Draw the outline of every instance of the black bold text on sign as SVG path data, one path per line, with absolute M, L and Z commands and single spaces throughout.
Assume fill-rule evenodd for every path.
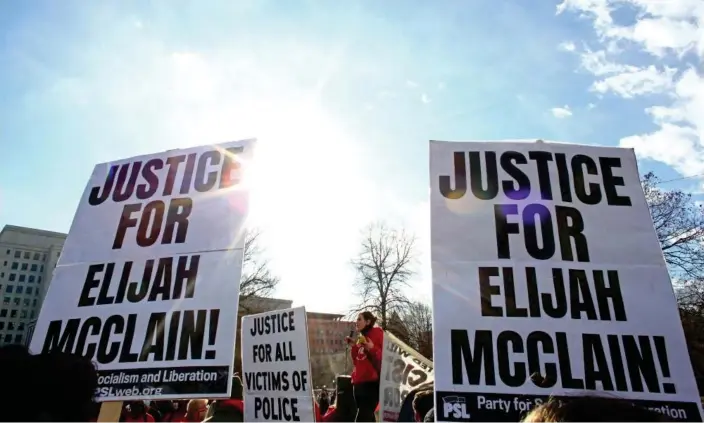
M 635 398 L 676 401 L 682 393 L 681 383 L 684 379 L 686 396 L 693 388 L 688 375 L 682 380 L 683 343 L 672 290 L 639 183 L 632 152 L 557 144 L 433 143 L 431 149 L 433 260 L 434 308 L 436 358 L 440 366 L 449 365 L 450 380 L 436 380 L 437 391 L 457 392 L 457 386 L 496 386 L 496 392 L 556 393 L 555 389 L 609 391 Z M 467 419 L 473 404 L 452 418 L 455 408 L 460 409 L 459 399 L 447 398 L 447 419 Z M 657 307 L 649 316 L 642 308 L 664 299 L 668 308 Z M 476 307 L 467 307 L 466 298 L 476 299 Z M 674 345 L 677 359 L 671 356 Z

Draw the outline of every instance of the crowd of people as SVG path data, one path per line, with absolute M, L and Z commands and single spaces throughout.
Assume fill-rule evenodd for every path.
M 155 401 L 151 402 L 139 401 L 130 401 L 123 404 L 122 412 L 120 418 L 120 422 L 244 422 L 243 386 L 240 376 L 233 376 L 232 391 L 230 399 L 222 400 L 207 400 L 201 399 L 173 401 Z
M 3 375 L 0 421 L 29 421 L 86 422 L 97 421 L 100 406 L 94 399 L 99 377 L 93 363 L 81 356 L 68 354 L 56 351 L 34 355 L 22 346 L 5 346 L 0 348 L 0 369 Z M 379 404 L 380 369 L 383 343 L 383 330 L 376 326 L 376 319 L 370 312 L 364 312 L 357 317 L 357 328 L 360 335 L 355 339 L 347 338 L 354 366 L 351 376 L 338 375 L 334 392 L 330 393 L 324 388 L 315 400 L 316 421 L 322 422 L 375 422 Z M 185 401 L 130 401 L 123 404 L 120 422 L 244 422 L 243 384 L 240 376 L 234 375 L 230 399 L 209 401 L 204 399 Z M 668 421 L 662 414 L 637 406 L 626 400 L 589 396 L 551 400 L 534 409 L 524 417 L 523 421 L 534 422 L 620 421 L 625 422 L 645 422 Z M 407 395 L 403 401 L 398 422 L 412 422 L 435 421 L 433 382 L 419 386 Z

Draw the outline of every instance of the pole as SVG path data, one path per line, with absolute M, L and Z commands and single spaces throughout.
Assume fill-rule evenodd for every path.
M 119 422 L 123 404 L 123 401 L 112 401 L 110 402 L 105 402 L 101 403 L 100 411 L 98 417 L 97 422 Z

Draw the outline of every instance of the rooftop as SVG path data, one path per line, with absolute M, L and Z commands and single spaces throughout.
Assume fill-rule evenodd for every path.
M 67 236 L 67 234 L 63 233 L 32 228 L 12 225 L 4 225 L 3 229 L 0 232 L 0 236 L 6 232 L 18 232 L 28 234 L 39 235 L 58 238 L 65 239 Z
M 307 312 L 307 316 L 309 319 L 326 320 L 341 320 L 345 316 L 342 314 L 325 313 L 313 312 Z

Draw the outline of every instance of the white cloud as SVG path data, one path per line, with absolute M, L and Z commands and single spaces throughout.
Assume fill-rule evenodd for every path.
M 421 96 L 421 101 L 426 104 L 431 102 L 431 100 L 429 96 L 425 93 L 424 92 Z
M 594 109 L 597 106 L 594 103 L 590 103 L 587 105 L 587 109 L 590 110 Z
M 626 99 L 657 94 L 665 96 L 652 98 L 662 102 L 644 110 L 658 127 L 649 134 L 634 134 L 621 140 L 622 146 L 635 148 L 638 156 L 663 162 L 683 174 L 688 175 L 704 172 L 704 74 L 694 70 L 704 62 L 704 0 L 564 0 L 557 8 L 557 15 L 569 11 L 591 20 L 601 47 L 594 52 L 587 48 L 581 53 L 581 67 L 596 77 L 591 90 L 599 95 L 612 94 Z M 631 11 L 636 19 L 629 25 L 623 25 L 615 20 L 617 5 L 620 13 Z M 659 65 L 665 58 L 669 66 Z M 642 63 L 644 55 L 650 63 Z M 626 61 L 637 57 L 638 62 Z
M 655 66 L 651 65 L 643 68 L 629 67 L 625 68 L 618 72 L 612 73 L 599 80 L 595 81 L 592 86 L 592 90 L 602 94 L 611 92 L 626 98 L 632 98 L 636 96 L 661 93 L 665 92 L 671 89 L 673 85 L 673 77 L 678 69 L 665 67 L 663 70 L 658 70 Z
M 567 41 L 562 43 L 558 46 L 560 50 L 571 52 L 575 51 L 576 47 L 574 43 L 569 41 Z
M 559 119 L 567 118 L 572 116 L 573 114 L 571 110 L 568 105 L 563 106 L 565 107 L 556 107 L 551 109 L 551 114 L 552 112 L 553 116 Z
M 420 85 L 416 82 L 412 80 L 406 80 L 406 85 L 411 88 L 415 88 L 419 86 Z

